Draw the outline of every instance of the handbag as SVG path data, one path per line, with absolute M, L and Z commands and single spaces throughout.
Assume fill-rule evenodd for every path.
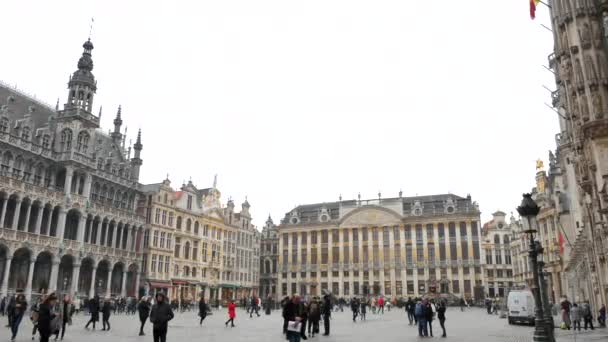
M 295 321 L 289 321 L 288 324 L 287 329 L 288 331 L 297 332 L 299 333 L 301 330 L 301 322 Z

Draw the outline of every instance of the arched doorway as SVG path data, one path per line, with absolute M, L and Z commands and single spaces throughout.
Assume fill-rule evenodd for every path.
M 49 289 L 50 287 L 50 278 L 52 267 L 52 260 L 53 256 L 49 251 L 44 251 L 38 254 L 34 267 L 34 273 L 32 285 L 32 293 L 39 294 Z
M 123 275 L 123 271 L 125 268 L 124 264 L 121 262 L 119 262 L 114 265 L 112 272 L 111 285 L 111 293 L 116 295 L 120 295 L 121 293 L 122 281 Z
M 14 252 L 11 264 L 10 270 L 8 287 L 10 292 L 14 292 L 17 290 L 25 290 L 27 283 L 28 273 L 29 269 L 30 261 L 32 254 L 30 250 L 26 248 L 20 248 Z
M 8 261 L 9 250 L 7 246 L 0 244 L 0 288 L 3 288 L 5 284 L 3 283 L 4 281 L 5 273 L 7 272 L 6 267 L 7 259 Z
M 69 294 L 70 292 L 72 282 L 73 272 L 74 256 L 67 254 L 62 257 L 60 261 L 57 282 L 57 289 L 59 293 Z
M 128 269 L 127 276 L 126 286 L 127 296 L 139 298 L 139 289 L 135 287 L 137 286 L 136 282 L 137 266 L 136 264 L 131 264 Z
M 110 264 L 108 260 L 101 260 L 98 265 L 96 274 L 95 283 L 96 288 L 95 291 L 97 295 L 104 296 L 109 296 L 109 293 L 107 293 L 107 287 L 108 275 L 110 271 Z
M 78 282 L 78 293 L 83 294 L 86 296 L 91 293 L 91 288 L 93 272 L 93 268 L 95 264 L 93 259 L 87 257 L 82 260 L 81 264 L 79 277 Z
M 78 232 L 78 225 L 81 215 L 79 211 L 75 209 L 72 209 L 67 212 L 66 219 L 64 237 L 66 239 L 77 240 Z
M 16 212 L 18 196 L 14 194 L 9 197 L 7 205 L 5 218 L 4 223 L 4 227 L 8 228 L 12 228 L 13 220 Z

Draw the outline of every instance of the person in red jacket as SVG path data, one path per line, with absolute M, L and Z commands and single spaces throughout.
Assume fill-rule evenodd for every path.
M 382 314 L 384 314 L 384 309 L 385 301 L 383 297 L 379 297 L 378 301 L 377 301 L 379 313 L 381 311 Z
M 236 305 L 233 303 L 235 302 L 231 300 L 229 304 L 228 305 L 228 312 L 229 318 L 226 322 L 225 324 L 227 327 L 228 323 L 231 323 L 231 327 L 235 327 L 234 323 L 234 319 L 236 316 Z

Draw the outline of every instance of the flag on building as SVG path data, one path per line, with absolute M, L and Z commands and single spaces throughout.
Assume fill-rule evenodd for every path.
M 535 19 L 535 14 L 537 5 L 540 3 L 540 0 L 529 0 L 530 12 L 530 17 L 531 19 Z
M 564 236 L 562 232 L 560 230 L 559 235 L 559 245 L 560 255 L 563 255 L 564 253 L 565 241 L 566 243 Z

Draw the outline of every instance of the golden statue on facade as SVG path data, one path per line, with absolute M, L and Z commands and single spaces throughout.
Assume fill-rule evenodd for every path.
M 537 172 L 539 170 L 543 170 L 544 168 L 544 164 L 542 160 L 541 159 L 537 159 L 539 160 L 536 160 L 536 168 Z

